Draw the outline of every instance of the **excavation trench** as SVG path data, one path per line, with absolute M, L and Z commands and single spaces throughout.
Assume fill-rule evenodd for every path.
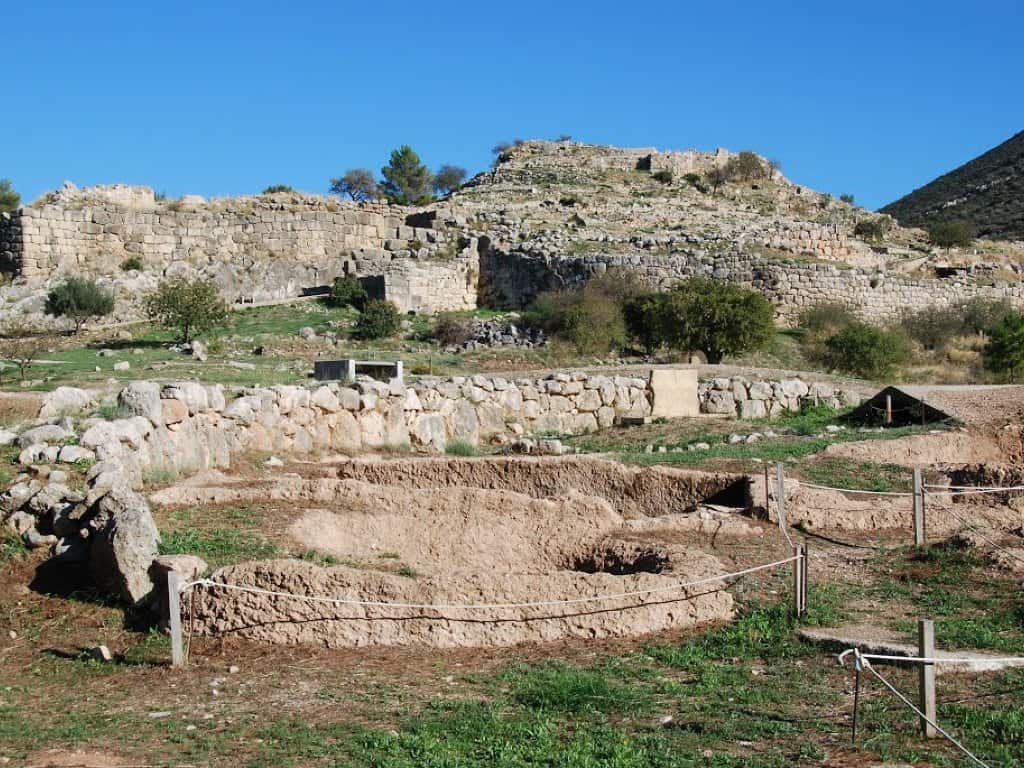
M 314 643 L 335 647 L 368 645 L 497 646 L 574 637 L 598 638 L 634 635 L 728 619 L 733 598 L 715 578 L 726 570 L 715 557 L 690 544 L 670 543 L 653 535 L 662 527 L 679 530 L 704 521 L 690 511 L 707 498 L 725 500 L 746 496 L 745 479 L 723 474 L 640 469 L 602 460 L 517 458 L 352 461 L 342 464 L 296 465 L 302 474 L 289 472 L 257 482 L 211 475 L 155 493 L 152 501 L 166 505 L 282 503 L 289 509 L 288 536 L 300 547 L 313 549 L 342 563 L 328 567 L 294 559 L 241 563 L 213 573 L 212 581 L 256 591 L 205 585 L 184 602 L 193 631 L 211 635 L 237 635 L 275 643 Z

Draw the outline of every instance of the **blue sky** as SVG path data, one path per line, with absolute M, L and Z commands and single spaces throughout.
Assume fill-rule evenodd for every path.
M 883 205 L 1024 129 L 1024 7 L 1016 0 L 854 2 L 603 2 L 319 2 L 51 2 L 7 2 L 0 18 L 6 76 L 0 88 L 0 177 L 9 177 L 27 201 L 69 179 L 80 185 L 117 182 L 148 184 L 173 196 L 191 192 L 208 196 L 257 192 L 273 182 L 324 193 L 329 178 L 355 165 L 379 169 L 392 147 L 409 142 L 432 167 L 451 162 L 475 172 L 490 164 L 490 149 L 499 139 L 571 136 L 588 142 L 679 149 L 748 148 L 779 159 L 792 180 L 835 194 L 850 192 L 869 208 Z

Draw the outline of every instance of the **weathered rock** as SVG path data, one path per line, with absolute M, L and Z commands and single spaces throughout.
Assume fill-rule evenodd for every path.
M 155 425 L 159 426 L 163 424 L 162 417 L 162 407 L 160 393 L 160 385 L 154 382 L 139 381 L 128 384 L 119 394 L 118 401 L 127 414 L 145 417 Z
M 72 433 L 68 430 L 60 426 L 52 424 L 46 424 L 23 431 L 18 438 L 18 445 L 22 448 L 26 448 L 39 444 L 57 442 L 65 440 L 72 437 Z
M 95 407 L 96 402 L 92 394 L 84 390 L 72 387 L 61 386 L 44 396 L 42 406 L 39 413 L 40 418 L 49 418 L 82 412 Z
M 115 595 L 132 604 L 138 604 L 149 595 L 153 587 L 149 569 L 158 552 L 160 537 L 149 507 L 144 498 L 123 483 L 113 487 L 98 503 L 97 515 L 89 525 L 94 531 L 90 553 L 90 568 L 97 586 L 104 591 Z

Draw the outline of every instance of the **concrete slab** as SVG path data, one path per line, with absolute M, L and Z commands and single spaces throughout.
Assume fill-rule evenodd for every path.
M 862 653 L 906 657 L 914 657 L 918 655 L 916 646 L 901 642 L 890 633 L 875 627 L 857 625 L 837 628 L 803 628 L 797 635 L 804 640 L 836 653 L 855 647 L 860 649 Z M 959 661 L 936 664 L 936 674 L 948 674 L 960 672 L 992 672 L 1014 667 L 1024 667 L 1024 660 L 1004 661 L 1000 659 L 1009 655 L 965 650 L 948 651 L 936 650 L 936 659 L 955 659 Z M 874 665 L 914 666 L 911 662 L 903 663 L 899 661 L 871 660 Z

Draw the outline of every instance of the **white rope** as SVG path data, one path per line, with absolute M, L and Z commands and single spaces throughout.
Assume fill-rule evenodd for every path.
M 1024 559 L 1010 550 L 993 540 L 983 533 L 977 525 L 972 523 L 953 509 L 946 510 L 970 530 L 991 546 L 1000 551 L 1010 558 L 1018 561 L 1024 563 Z
M 925 488 L 931 492 L 938 491 L 947 491 L 952 495 L 965 495 L 1024 491 L 1024 486 L 991 487 L 951 486 L 929 485 L 925 485 Z
M 487 610 L 519 608 L 547 607 L 607 601 L 679 590 L 725 580 L 780 566 L 796 560 L 801 556 L 792 557 L 730 573 L 663 587 L 607 595 L 569 599 L 516 603 L 478 604 L 417 604 L 356 600 L 303 595 L 213 581 L 209 579 L 200 579 L 183 584 L 180 591 L 202 586 L 210 586 L 260 595 L 296 599 L 301 601 L 342 605 L 429 610 Z M 630 607 L 643 607 L 639 605 Z
M 905 696 L 874 669 L 868 661 L 861 665 L 870 672 L 884 684 L 887 688 L 910 708 L 922 719 L 934 728 L 939 733 L 958 748 L 961 752 L 982 768 L 988 768 L 987 764 L 968 750 L 965 746 L 932 720 Z M 861 659 L 865 658 L 862 654 Z
M 914 496 L 913 492 L 891 492 L 838 488 L 815 484 L 803 481 L 799 481 L 801 486 L 814 489 L 844 493 L 865 495 L 880 496 L 910 497 Z

